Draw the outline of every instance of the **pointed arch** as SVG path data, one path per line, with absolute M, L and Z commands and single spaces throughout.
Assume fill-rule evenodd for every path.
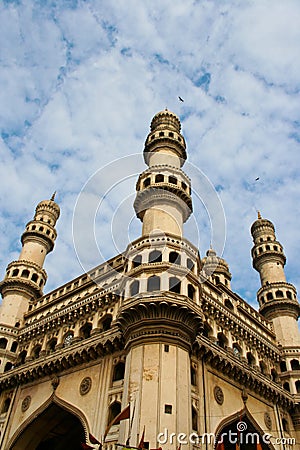
M 234 432 L 238 431 L 236 426 L 238 422 L 245 422 L 247 427 L 244 433 L 255 433 L 260 436 L 260 441 L 262 450 L 275 450 L 275 449 L 271 442 L 267 444 L 263 442 L 262 437 L 265 433 L 263 429 L 259 425 L 251 414 L 246 406 L 244 408 L 236 412 L 222 420 L 218 426 L 215 432 L 215 450 L 219 440 L 220 440 L 223 433 L 225 433 L 229 428 Z M 231 450 L 230 446 L 226 445 L 226 440 L 225 442 L 225 448 Z M 253 445 L 254 450 L 256 448 L 256 441 Z M 252 449 L 252 445 L 249 445 L 249 450 Z M 231 444 L 234 446 L 231 448 L 235 449 L 235 444 Z
M 69 403 L 64 400 L 59 398 L 53 393 L 47 400 L 34 411 L 32 413 L 19 427 L 10 439 L 6 446 L 11 450 L 28 449 L 31 447 L 24 447 L 25 443 L 23 439 L 24 433 L 28 430 L 30 426 L 34 426 L 34 422 L 41 417 L 42 417 L 43 413 L 47 413 L 47 410 L 53 406 L 61 410 L 65 411 L 65 413 L 73 416 L 81 425 L 83 429 L 83 433 L 84 441 L 86 441 L 89 433 L 89 428 L 87 420 L 85 416 L 82 411 L 75 406 Z M 37 444 L 40 445 L 39 441 Z

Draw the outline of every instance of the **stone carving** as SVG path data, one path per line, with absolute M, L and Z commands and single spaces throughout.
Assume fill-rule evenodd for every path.
M 222 390 L 219 386 L 215 386 L 214 391 L 214 397 L 216 401 L 219 405 L 222 405 L 224 401 L 224 394 Z
M 85 395 L 90 391 L 92 383 L 92 381 L 90 377 L 86 377 L 81 381 L 80 388 L 80 393 L 81 395 Z

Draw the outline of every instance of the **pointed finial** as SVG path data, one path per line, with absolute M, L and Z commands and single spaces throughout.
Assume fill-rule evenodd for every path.
M 50 200 L 53 201 L 55 200 L 56 192 L 55 190 Z
M 262 218 L 261 215 L 260 211 L 257 211 L 258 217 L 258 219 L 261 219 Z

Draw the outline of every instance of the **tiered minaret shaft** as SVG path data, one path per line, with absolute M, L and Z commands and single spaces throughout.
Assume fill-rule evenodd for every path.
M 183 224 L 188 218 L 192 211 L 190 180 L 181 169 L 186 159 L 186 147 L 184 137 L 180 134 L 181 126 L 180 122 L 177 116 L 166 109 L 155 115 L 151 123 L 151 130 L 145 142 L 144 155 L 145 162 L 150 167 L 141 174 L 137 183 L 137 193 L 134 205 L 135 209 L 137 215 L 143 223 L 142 235 L 148 235 L 156 231 L 164 232 L 181 236 Z
M 48 277 L 43 267 L 44 261 L 47 254 L 52 251 L 57 234 L 55 229 L 55 225 L 60 213 L 60 208 L 54 200 L 54 195 L 50 200 L 46 200 L 39 203 L 36 208 L 34 219 L 27 224 L 21 239 L 22 245 L 22 249 L 18 260 L 10 263 L 7 268 L 5 278 L 0 284 L 0 291 L 2 295 L 2 304 L 0 310 L 0 325 L 2 330 L 1 337 L 7 341 L 6 350 L 9 350 L 12 342 L 15 338 L 15 330 L 22 322 L 24 314 L 27 312 L 30 300 L 35 299 L 42 295 L 44 286 Z M 1 370 L 4 366 L 6 359 L 13 360 L 14 354 L 9 358 L 10 353 L 5 351 L 7 358 L 2 359 Z
M 174 113 L 164 110 L 155 115 L 151 123 L 151 130 L 146 140 L 144 151 L 144 159 L 149 168 L 140 175 L 137 184 L 137 193 L 134 205 L 136 213 L 143 223 L 142 237 L 129 245 L 126 254 L 128 261 L 123 301 L 118 316 L 118 321 L 123 333 L 127 351 L 123 400 L 134 402 L 136 419 L 131 435 L 136 436 L 142 432 L 143 425 L 147 425 L 147 435 L 146 440 L 150 442 L 150 447 L 157 447 L 157 434 L 165 429 L 188 433 L 192 428 L 192 406 L 190 390 L 190 354 L 192 346 L 203 320 L 197 304 L 200 290 L 198 250 L 190 243 L 182 237 L 184 223 L 192 212 L 190 180 L 181 169 L 186 159 L 185 141 L 180 132 L 181 127 L 179 119 Z M 120 442 L 127 437 L 124 429 L 120 437 Z M 129 442 L 134 446 L 138 442 Z
M 274 225 L 268 220 L 262 218 L 259 214 L 259 218 L 253 224 L 251 228 L 254 244 L 252 249 L 253 267 L 259 272 L 262 286 L 257 294 L 260 307 L 260 312 L 267 318 L 273 321 L 275 331 L 278 342 L 282 345 L 299 345 L 300 343 L 297 321 L 299 313 L 299 305 L 297 300 L 295 287 L 291 284 L 286 282 L 284 267 L 286 260 L 281 244 L 276 239 Z

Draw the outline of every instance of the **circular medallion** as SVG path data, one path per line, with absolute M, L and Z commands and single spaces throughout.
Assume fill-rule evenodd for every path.
M 270 414 L 267 412 L 265 412 L 264 417 L 264 421 L 266 426 L 268 430 L 271 430 L 272 428 L 272 420 Z
M 80 393 L 81 395 L 85 395 L 90 391 L 92 383 L 92 381 L 90 377 L 86 377 L 81 381 L 80 388 Z
M 31 402 L 31 398 L 30 396 L 26 396 L 22 402 L 22 403 L 21 407 L 23 413 L 24 412 L 29 408 Z
M 222 405 L 224 401 L 224 395 L 222 390 L 219 386 L 215 386 L 214 391 L 214 397 L 216 401 L 219 405 Z

